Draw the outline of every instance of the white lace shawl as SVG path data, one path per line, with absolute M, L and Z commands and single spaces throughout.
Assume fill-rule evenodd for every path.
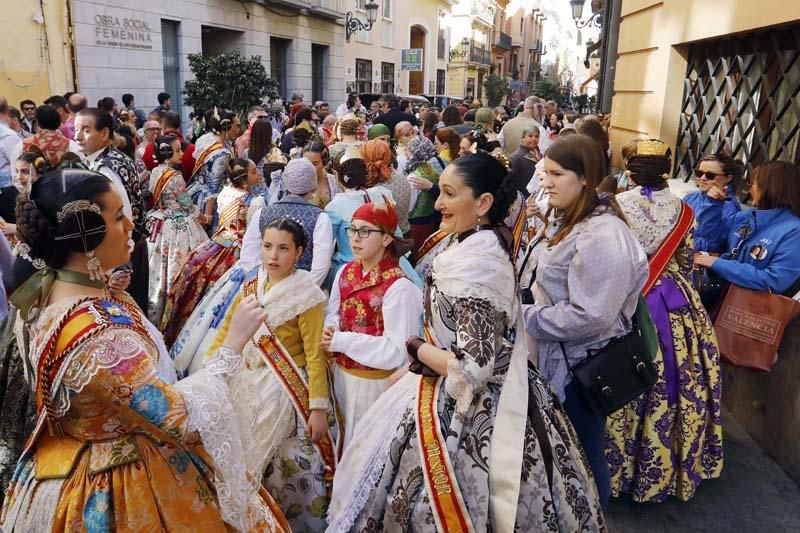
M 433 262 L 433 281 L 438 291 L 452 298 L 471 297 L 488 300 L 499 312 L 505 312 L 511 318 L 515 317 L 516 307 L 514 270 L 508 255 L 501 245 L 494 231 L 485 230 L 476 232 L 460 242 L 453 240 L 453 244 L 437 255 Z
M 255 438 L 252 452 L 254 460 L 253 470 L 260 473 L 273 458 L 294 427 L 294 407 L 278 378 L 269 367 L 259 363 L 262 355 L 254 343 L 248 343 L 242 353 L 247 368 L 242 370 L 239 385 L 233 392 L 234 403 Z M 267 274 L 262 267 L 258 272 L 257 291 L 259 302 L 268 313 L 267 322 L 269 327 L 263 323 L 253 338 L 257 339 L 275 329 L 310 308 L 326 300 L 325 294 L 313 281 L 309 272 L 298 269 L 291 275 L 273 286 L 264 294 L 264 288 L 267 281 Z

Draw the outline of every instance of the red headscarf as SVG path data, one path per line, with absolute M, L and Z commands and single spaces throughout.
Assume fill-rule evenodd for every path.
M 384 231 L 390 236 L 394 236 L 398 225 L 398 221 L 395 209 L 391 202 L 386 199 L 384 202 L 369 202 L 362 205 L 354 212 L 352 220 L 360 220 L 369 223 Z

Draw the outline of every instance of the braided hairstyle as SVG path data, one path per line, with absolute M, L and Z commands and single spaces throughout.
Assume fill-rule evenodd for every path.
M 240 188 L 244 187 L 247 181 L 249 166 L 252 162 L 249 158 L 237 158 L 230 162 L 228 173 L 228 182 L 235 187 Z
M 48 267 L 57 269 L 62 267 L 71 253 L 81 253 L 95 249 L 104 239 L 104 232 L 86 236 L 86 251 L 80 238 L 56 240 L 56 237 L 79 233 L 77 217 L 69 217 L 61 223 L 57 219 L 58 213 L 67 203 L 78 200 L 86 200 L 98 204 L 102 210 L 104 206 L 99 197 L 112 190 L 110 181 L 102 174 L 84 169 L 59 169 L 47 173 L 33 184 L 29 195 L 21 192 L 17 198 L 16 209 L 17 233 L 19 239 L 30 247 L 32 257 L 44 260 Z M 103 227 L 105 223 L 102 215 L 85 210 L 82 214 L 84 229 L 89 231 Z
M 167 135 L 160 135 L 155 138 L 155 147 L 156 149 L 154 154 L 156 160 L 159 164 L 169 160 L 174 156 L 174 151 L 172 145 L 177 138 L 177 136 L 173 134 L 169 134 Z
M 308 238 L 305 230 L 299 221 L 285 216 L 281 216 L 273 219 L 266 223 L 262 229 L 261 233 L 263 238 L 264 232 L 268 229 L 272 228 L 280 231 L 284 231 L 290 234 L 296 247 L 305 250 L 308 244 Z
M 510 208 L 517 196 L 517 191 L 514 178 L 501 161 L 484 151 L 480 151 L 474 154 L 465 154 L 451 163 L 457 170 L 464 184 L 472 190 L 473 197 L 477 199 L 481 194 L 490 193 L 495 198 L 489 210 L 488 214 L 490 225 L 502 225 L 509 212 Z

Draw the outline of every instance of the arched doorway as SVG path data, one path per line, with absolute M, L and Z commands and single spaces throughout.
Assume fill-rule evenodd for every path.
M 409 85 L 408 92 L 413 95 L 425 93 L 424 81 L 425 83 L 425 65 L 427 58 L 427 50 L 425 49 L 426 35 L 425 29 L 417 25 L 410 27 L 410 48 L 419 48 L 423 50 L 422 57 L 422 71 L 409 71 Z

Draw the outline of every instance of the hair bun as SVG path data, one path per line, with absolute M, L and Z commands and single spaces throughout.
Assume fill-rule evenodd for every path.
M 17 197 L 15 212 L 17 224 L 17 235 L 22 242 L 28 245 L 31 250 L 31 257 L 40 258 L 48 264 L 53 250 L 52 244 L 56 235 L 56 227 L 37 207 L 34 201 L 25 193 L 19 193 Z

